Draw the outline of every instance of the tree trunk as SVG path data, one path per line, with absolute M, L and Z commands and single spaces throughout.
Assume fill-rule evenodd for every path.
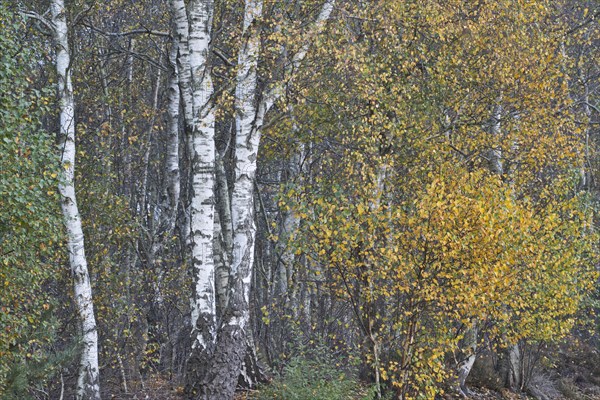
M 214 232 L 215 149 L 214 132 L 215 124 L 214 109 L 212 100 L 213 88 L 208 62 L 213 10 L 213 0 L 193 0 L 187 5 L 181 0 L 173 0 L 171 4 L 174 15 L 179 43 L 180 86 L 184 103 L 187 138 L 192 159 L 192 187 L 190 203 L 190 238 L 192 250 L 192 265 L 194 285 L 191 303 L 192 343 L 192 351 L 186 365 L 186 392 L 192 396 L 198 395 L 201 382 L 216 338 L 216 310 L 213 242 Z
M 249 324 L 250 316 L 249 308 L 251 279 L 254 263 L 254 254 L 256 231 L 254 216 L 254 183 L 261 130 L 266 115 L 275 102 L 282 94 L 281 85 L 275 85 L 256 107 L 257 87 L 257 66 L 260 47 L 260 36 L 256 26 L 257 21 L 262 15 L 262 0 L 247 0 L 245 5 L 242 37 L 246 38 L 238 55 L 238 70 L 236 78 L 235 105 L 238 112 L 236 117 L 235 164 L 235 174 L 232 198 L 233 246 L 231 276 L 232 281 L 228 307 L 223 318 L 222 329 L 219 334 L 211 369 L 206 380 L 205 392 L 208 399 L 228 399 L 233 397 L 246 353 L 247 330 L 251 328 Z M 328 19 L 333 7 L 334 1 L 326 1 L 311 33 L 315 34 L 321 31 L 324 21 Z M 304 58 L 311 42 L 306 41 L 287 68 L 292 74 Z
M 279 236 L 278 250 L 281 255 L 278 270 L 276 292 L 282 299 L 289 299 L 289 284 L 294 274 L 295 253 L 291 245 L 291 237 L 298 227 L 300 223 L 300 219 L 293 211 L 289 210 L 284 215 Z M 302 164 L 304 153 L 304 146 L 300 145 L 298 150 L 294 152 L 289 161 L 286 173 L 286 183 L 293 182 L 302 171 Z M 297 127 L 294 122 L 292 131 L 297 132 Z
M 220 250 L 214 255 L 219 259 L 215 266 L 216 281 L 217 315 L 222 316 L 227 308 L 229 292 L 230 269 L 233 252 L 233 231 L 229 191 L 222 155 L 217 155 L 216 160 L 216 172 L 217 188 L 216 192 L 217 198 L 217 213 L 219 224 L 215 227 L 215 231 L 219 234 L 214 240 L 219 244 Z
M 213 241 L 214 229 L 214 194 L 215 178 L 214 163 L 215 159 L 214 116 L 210 99 L 212 95 L 212 83 L 206 64 L 210 39 L 209 28 L 212 17 L 200 2 L 193 2 L 190 14 L 191 26 L 189 45 L 193 80 L 192 84 L 195 103 L 200 105 L 194 112 L 194 124 L 191 138 L 192 162 L 191 232 L 192 246 L 192 261 L 195 283 L 194 297 L 192 301 L 192 323 L 194 339 L 193 348 L 203 352 L 216 339 L 216 306 L 215 302 Z
M 523 387 L 523 379 L 522 356 L 520 347 L 518 342 L 516 344 L 509 346 L 506 350 L 507 369 L 506 382 L 506 386 L 512 390 L 517 392 L 522 391 Z
M 489 150 L 488 155 L 489 168 L 491 172 L 497 175 L 501 176 L 504 172 L 504 168 L 502 162 L 502 151 L 499 146 L 493 148 Z M 502 106 L 498 104 L 494 107 L 490 130 L 491 134 L 497 138 L 501 132 L 501 122 Z
M 69 42 L 65 8 L 63 0 L 51 0 L 51 13 L 54 30 L 54 39 L 56 43 L 56 66 L 58 78 L 58 87 L 60 114 L 60 131 L 59 140 L 61 155 L 61 162 L 64 172 L 59 188 L 62 199 L 61 204 L 67 230 L 69 259 L 74 282 L 75 301 L 81 324 L 82 350 L 77 385 L 76 398 L 81 400 L 100 399 L 98 356 L 98 341 L 97 330 L 92 299 L 92 293 L 84 247 L 84 240 L 80 216 L 76 199 L 74 183 L 74 171 L 76 150 L 75 145 L 75 136 L 74 99 L 71 79 Z
M 167 179 L 166 190 L 168 216 L 167 232 L 172 233 L 175 229 L 175 225 L 180 195 L 180 181 L 179 156 L 179 117 L 180 103 L 179 76 L 177 64 L 177 53 L 178 43 L 174 39 L 170 52 L 169 61 L 170 71 L 168 93 L 168 134 L 166 164 L 166 175 Z
M 235 103 L 238 113 L 236 120 L 236 142 L 235 178 L 232 198 L 233 252 L 231 275 L 233 280 L 232 291 L 229 297 L 229 305 L 226 311 L 212 362 L 212 367 L 207 378 L 205 391 L 209 399 L 228 399 L 233 397 L 236 386 L 246 352 L 246 329 L 250 329 L 249 322 L 249 303 L 250 287 L 254 257 L 254 245 L 256 229 L 254 218 L 254 184 L 260 132 L 256 127 L 262 125 L 262 118 L 259 122 L 255 104 L 257 81 L 257 65 L 260 46 L 260 37 L 256 29 L 256 19 L 262 16 L 262 0 L 248 0 L 245 5 L 243 37 L 247 38 L 238 56 L 238 67 Z
M 468 328 L 464 338 L 462 348 L 464 349 L 465 357 L 458 365 L 458 373 L 459 393 L 466 398 L 470 393 L 466 385 L 466 380 L 469 375 L 476 360 L 476 356 L 478 336 L 478 328 L 477 323 L 475 320 L 470 328 Z
M 230 274 L 231 282 L 227 308 L 223 316 L 218 338 L 210 364 L 204 379 L 194 381 L 199 387 L 197 392 L 201 398 L 214 399 L 228 399 L 233 397 L 246 353 L 247 330 L 251 329 L 249 322 L 250 287 L 253 267 L 256 230 L 254 218 L 254 183 L 261 129 L 266 114 L 283 91 L 273 88 L 256 107 L 257 89 L 257 67 L 260 48 L 260 33 L 256 27 L 257 21 L 262 15 L 262 0 L 248 0 L 245 5 L 242 37 L 246 38 L 238 55 L 238 70 L 236 78 L 235 104 L 238 112 L 236 117 L 235 164 L 235 174 L 231 205 L 233 233 L 233 254 Z M 202 127 L 210 126 L 214 134 L 214 119 L 210 97 L 213 89 L 208 70 L 205 66 L 206 61 L 195 48 L 208 50 L 210 23 L 212 16 L 212 1 L 206 1 L 202 11 L 197 2 L 191 3 L 189 42 L 191 78 L 200 77 L 204 91 L 192 85 L 194 108 L 199 107 L 201 113 L 194 112 L 194 118 L 198 113 L 203 121 Z M 320 31 L 323 21 L 328 18 L 334 3 L 329 0 L 318 17 L 316 32 Z M 214 192 L 214 139 L 213 135 L 211 181 L 205 178 L 202 186 L 207 191 Z M 297 67 L 304 57 L 310 43 L 306 43 L 292 61 L 290 68 Z M 211 221 L 201 225 L 212 241 L 214 218 L 210 208 Z M 194 200 L 197 196 L 196 189 L 201 190 L 194 179 L 192 202 L 192 220 L 194 220 Z M 200 35 L 198 27 L 205 23 L 204 35 Z M 214 280 L 212 280 L 212 299 L 214 304 Z M 192 238 L 196 230 L 192 221 Z M 206 254 L 212 254 L 212 245 Z M 201 288 L 196 287 L 196 297 Z M 186 27 L 178 21 L 178 26 Z M 173 0 L 176 4 L 182 0 Z M 193 322 L 196 317 L 193 313 Z

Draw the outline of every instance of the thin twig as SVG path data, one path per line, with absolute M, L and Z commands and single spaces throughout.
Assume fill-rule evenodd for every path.
M 135 35 L 151 35 L 163 37 L 171 37 L 171 33 L 163 31 L 158 31 L 147 28 L 143 28 L 135 29 L 129 31 L 119 32 L 108 32 L 96 27 L 89 23 L 84 23 L 83 26 L 91 29 L 103 35 L 111 37 L 125 37 Z
M 231 67 L 234 67 L 235 65 L 224 53 L 223 51 L 215 47 L 213 47 L 212 50 L 212 52 L 226 64 Z

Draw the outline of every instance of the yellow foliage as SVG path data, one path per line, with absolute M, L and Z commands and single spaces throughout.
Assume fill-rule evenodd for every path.
M 568 332 L 582 295 L 591 286 L 594 235 L 581 205 L 582 201 L 573 191 L 574 169 L 581 163 L 577 129 L 564 111 L 569 103 L 562 71 L 563 57 L 557 49 L 561 25 L 549 16 L 552 11 L 547 1 L 441 2 L 425 0 L 419 3 L 384 1 L 367 10 L 353 10 L 361 19 L 360 29 L 348 30 L 348 25 L 338 24 L 317 51 L 304 96 L 311 99 L 295 108 L 295 117 L 310 135 L 306 140 L 324 148 L 313 177 L 283 199 L 303 221 L 295 237 L 296 254 L 305 254 L 326 276 L 332 292 L 351 305 L 363 334 L 371 343 L 371 352 L 382 351 L 379 366 L 372 356 L 371 365 L 397 389 L 401 398 L 433 398 L 441 382 L 454 375 L 446 356 L 457 350 L 467 327 L 478 320 L 492 339 L 512 343 L 520 339 L 553 340 Z M 499 153 L 503 170 L 498 176 L 489 172 L 489 150 Z M 501 106 L 500 132 L 493 132 L 493 110 Z

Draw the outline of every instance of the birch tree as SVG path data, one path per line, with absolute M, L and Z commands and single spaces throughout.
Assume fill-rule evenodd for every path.
M 186 137 L 191 158 L 192 186 L 190 200 L 190 221 L 189 236 L 191 247 L 191 258 L 194 286 L 191 303 L 192 313 L 192 352 L 187 362 L 186 373 L 186 389 L 191 395 L 195 395 L 202 371 L 208 367 L 206 363 L 217 335 L 216 322 L 215 272 L 213 243 L 214 237 L 215 159 L 213 87 L 210 69 L 208 63 L 214 5 L 212 1 L 192 1 L 186 5 L 182 0 L 172 0 L 171 4 L 178 41 L 178 54 L 179 84 L 183 101 Z
M 579 260 L 591 243 L 584 238 L 577 201 L 559 187 L 567 182 L 571 165 L 562 155 L 578 149 L 569 124 L 557 111 L 566 99 L 552 59 L 556 49 L 545 26 L 533 35 L 496 16 L 529 24 L 545 20 L 545 9 L 524 10 L 489 4 L 465 9 L 461 3 L 442 10 L 432 1 L 412 7 L 391 2 L 365 11 L 359 23 L 348 22 L 341 36 L 350 44 L 340 48 L 335 29 L 330 43 L 323 46 L 321 57 L 324 77 L 316 77 L 308 102 L 297 107 L 298 117 L 323 149 L 310 185 L 296 187 L 288 196 L 301 206 L 291 208 L 304 220 L 294 240 L 304 256 L 321 267 L 332 293 L 347 302 L 365 345 L 372 333 L 382 345 L 380 359 L 375 348 L 365 351 L 365 362 L 373 369 L 379 366 L 381 379 L 388 382 L 399 398 L 434 397 L 442 382 L 455 386 L 457 377 L 463 389 L 465 374 L 473 365 L 478 333 L 505 345 L 526 337 L 540 339 L 553 323 L 548 316 L 565 321 L 573 310 L 571 301 L 559 308 L 536 301 L 543 291 L 547 300 L 569 297 L 573 293 L 558 275 L 564 266 L 589 284 L 589 270 L 579 268 Z M 384 201 L 375 209 L 379 166 L 389 165 Z M 563 242 L 564 261 L 559 262 L 551 242 L 564 234 L 579 244 Z M 456 371 L 457 359 L 447 354 L 466 354 L 463 371 Z M 509 37 L 514 46 L 497 49 L 498 38 Z M 503 109 L 496 107 L 490 122 L 490 104 L 495 104 L 501 92 Z M 556 210 L 570 207 L 576 217 L 572 220 Z M 550 105 L 539 97 L 542 89 L 555 101 Z M 473 12 L 473 18 L 464 20 L 452 13 Z M 537 285 L 536 299 L 523 297 Z M 440 38 L 421 37 L 424 28 Z M 510 182 L 503 181 L 502 170 L 511 172 Z M 484 56 L 485 70 L 474 62 Z M 571 253 L 576 248 L 583 250 L 578 256 Z M 528 60 L 525 67 L 517 60 Z
M 234 179 L 231 204 L 233 229 L 233 255 L 230 275 L 232 280 L 230 285 L 231 289 L 228 299 L 228 304 L 219 333 L 214 355 L 211 361 L 211 368 L 207 375 L 203 391 L 208 398 L 232 398 L 246 352 L 246 340 L 250 317 L 250 288 L 254 262 L 254 249 L 256 234 L 256 227 L 254 219 L 254 185 L 260 140 L 265 117 L 275 103 L 283 94 L 283 82 L 277 82 L 259 96 L 257 67 L 261 51 L 259 21 L 263 14 L 263 0 L 250 0 L 245 3 L 241 46 L 238 57 L 235 94 L 236 124 Z M 314 39 L 323 29 L 333 10 L 335 1 L 329 0 L 324 3 L 319 14 L 297 52 L 285 69 L 289 76 L 296 72 L 304 58 Z
M 64 172 L 59 188 L 62 209 L 67 230 L 69 259 L 74 282 L 75 302 L 80 321 L 80 332 L 82 336 L 82 350 L 77 385 L 77 399 L 100 399 L 98 352 L 98 338 L 92 298 L 92 291 L 85 253 L 84 240 L 80 216 L 75 193 L 75 159 L 76 155 L 75 138 L 75 108 L 71 75 L 71 59 L 69 43 L 69 31 L 66 18 L 67 15 L 63 0 L 52 0 L 50 7 L 52 31 L 56 47 L 56 69 L 58 78 L 59 114 L 60 123 L 59 142 L 59 150 L 61 154 L 61 162 Z

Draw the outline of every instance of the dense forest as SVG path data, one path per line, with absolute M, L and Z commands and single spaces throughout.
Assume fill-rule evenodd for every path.
M 600 399 L 600 248 L 600 10 L 600 2 L 591 0 L 1 0 L 0 5 L 0 399 L 404 399 Z

